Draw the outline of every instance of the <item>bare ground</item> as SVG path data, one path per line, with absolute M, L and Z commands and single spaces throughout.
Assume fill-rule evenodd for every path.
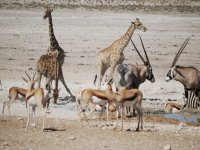
M 147 81 L 141 86 L 145 99 L 143 103 L 144 110 L 150 109 L 158 110 L 162 110 L 165 102 L 169 99 L 175 99 L 179 103 L 183 103 L 182 95 L 183 91 L 183 87 L 178 82 L 174 81 L 167 83 L 164 80 L 169 67 L 177 51 L 186 38 L 190 36 L 191 40 L 178 61 L 179 65 L 193 66 L 199 69 L 199 60 L 200 20 L 198 15 L 194 14 L 183 14 L 179 13 L 174 15 L 147 13 L 119 12 L 105 11 L 74 9 L 56 9 L 53 13 L 53 19 L 55 35 L 61 47 L 65 50 L 67 55 L 63 69 L 63 73 L 68 86 L 76 96 L 81 89 L 95 87 L 92 83 L 96 72 L 96 56 L 99 50 L 103 49 L 125 33 L 132 21 L 139 17 L 148 30 L 147 32 L 135 31 L 133 38 L 136 44 L 141 49 L 137 34 L 139 33 L 143 38 L 154 72 L 157 81 L 153 84 Z M 51 105 L 52 113 L 47 122 L 45 127 L 53 129 L 43 133 L 40 132 L 41 122 L 41 118 L 39 119 L 36 131 L 31 128 L 28 131 L 24 132 L 26 110 L 23 102 L 16 102 L 11 106 L 11 110 L 15 117 L 8 117 L 4 118 L 0 115 L 0 148 L 3 149 L 118 149 L 162 149 L 165 145 L 169 144 L 172 149 L 200 149 L 199 143 L 200 141 L 199 124 L 180 124 L 180 122 L 149 116 L 145 113 L 144 130 L 139 132 L 134 132 L 136 125 L 137 119 L 128 119 L 125 124 L 125 130 L 131 129 L 131 131 L 118 132 L 111 129 L 114 127 L 95 127 L 96 121 L 92 120 L 91 127 L 81 126 L 77 118 L 73 104 L 64 104 L 59 100 L 60 105 Z M 0 14 L 0 78 L 2 82 L 0 97 L 0 107 L 7 98 L 8 89 L 12 86 L 26 87 L 27 85 L 21 80 L 21 76 L 24 76 L 24 71 L 31 68 L 35 69 L 36 63 L 40 56 L 45 53 L 49 45 L 48 26 L 48 21 L 42 19 L 43 15 L 42 10 L 38 9 L 24 10 L 7 10 L 1 9 Z M 142 63 L 137 54 L 132 49 L 132 45 L 130 43 L 124 52 L 126 58 L 125 63 Z M 62 85 L 60 85 L 61 90 L 60 94 L 61 98 L 67 95 Z
M 183 128 L 179 128 L 173 124 L 167 124 L 163 121 L 160 125 L 149 119 L 146 118 L 145 120 L 146 124 L 144 130 L 139 132 L 131 131 L 125 131 L 121 132 L 117 131 L 113 131 L 113 129 L 94 127 L 93 126 L 89 127 L 86 126 L 82 127 L 78 121 L 77 121 L 50 119 L 47 120 L 49 128 L 47 131 L 42 133 L 38 127 L 35 131 L 32 127 L 27 131 L 24 130 L 25 123 L 25 119 L 16 117 L 12 118 L 8 117 L 6 120 L 2 120 L 1 116 L 0 129 L 0 141 L 1 149 L 86 149 L 90 150 L 97 149 L 122 149 L 126 150 L 133 149 L 162 149 L 165 145 L 170 145 L 172 149 L 181 149 L 185 150 L 192 149 L 200 149 L 199 142 L 200 135 L 199 132 L 199 127 L 194 127 L 188 126 Z M 42 119 L 40 120 L 37 126 L 41 126 Z M 148 119 L 151 123 L 147 123 Z M 136 119 L 133 120 L 136 122 Z

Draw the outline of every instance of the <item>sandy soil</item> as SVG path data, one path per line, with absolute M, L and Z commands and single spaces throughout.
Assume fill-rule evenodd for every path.
M 198 15 L 192 14 L 184 14 L 178 13 L 175 15 L 147 13 L 119 12 L 91 10 L 77 9 L 56 9 L 53 13 L 53 19 L 55 35 L 60 45 L 65 51 L 67 56 L 63 67 L 63 71 L 66 82 L 72 92 L 76 95 L 81 89 L 94 87 L 93 80 L 96 73 L 96 56 L 99 51 L 106 47 L 125 33 L 129 26 L 131 21 L 138 17 L 148 29 L 148 32 L 135 31 L 133 39 L 138 47 L 142 50 L 139 41 L 138 34 L 142 35 L 151 62 L 156 80 L 153 84 L 147 81 L 141 86 L 145 99 L 143 103 L 144 111 L 148 109 L 158 110 L 162 110 L 165 102 L 169 99 L 175 99 L 179 103 L 183 103 L 183 86 L 174 80 L 167 84 L 164 80 L 169 67 L 177 51 L 186 38 L 190 36 L 191 40 L 178 61 L 179 65 L 193 66 L 199 69 L 199 60 L 200 20 Z M 3 149 L 120 149 L 162 149 L 165 145 L 169 144 L 172 149 L 200 149 L 199 142 L 200 135 L 199 128 L 192 125 L 184 125 L 179 122 L 170 121 L 159 117 L 154 118 L 145 113 L 145 126 L 144 131 L 138 132 L 134 132 L 136 125 L 137 119 L 128 119 L 125 124 L 125 129 L 131 129 L 131 132 L 124 131 L 124 132 L 113 131 L 112 127 L 108 128 L 104 127 L 81 127 L 76 113 L 75 104 L 64 104 L 65 102 L 58 101 L 60 105 L 55 105 L 51 104 L 52 113 L 49 117 L 46 126 L 55 129 L 48 132 L 40 133 L 41 121 L 40 117 L 36 132 L 31 128 L 26 132 L 24 131 L 26 110 L 23 102 L 18 101 L 11 106 L 11 110 L 14 117 L 5 116 L 7 118 L 0 117 L 0 148 Z M 7 10 L 1 9 L 0 12 L 0 77 L 2 84 L 0 96 L 0 112 L 2 108 L 2 104 L 7 98 L 7 91 L 12 86 L 26 87 L 28 85 L 22 81 L 21 76 L 25 76 L 24 71 L 31 68 L 35 69 L 36 63 L 40 56 L 46 52 L 49 44 L 48 25 L 48 21 L 42 19 L 43 13 L 41 9 L 22 10 Z M 142 63 L 135 51 L 132 51 L 132 46 L 130 43 L 124 52 L 126 58 L 125 63 Z M 63 86 L 60 84 L 60 96 L 64 97 L 68 95 L 65 91 Z M 96 121 L 91 124 L 95 125 Z

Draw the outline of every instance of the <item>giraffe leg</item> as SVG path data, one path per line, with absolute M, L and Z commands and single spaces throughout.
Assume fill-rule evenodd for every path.
M 112 79 L 113 77 L 114 71 L 117 64 L 116 63 L 112 63 L 114 64 L 111 64 L 110 68 L 109 79 Z
M 98 90 L 101 86 L 101 82 L 104 75 L 108 67 L 107 66 L 102 64 L 103 65 L 101 65 L 97 67 L 98 71 L 98 75 L 99 77 L 97 85 Z
M 42 74 L 38 73 L 38 79 L 39 77 L 38 81 L 38 85 L 37 85 L 39 89 L 41 85 L 41 82 Z
M 48 90 L 50 90 L 52 87 L 52 79 L 51 78 L 47 78 L 46 80 L 46 84 L 45 88 Z
M 60 75 L 59 81 L 60 80 L 64 86 L 66 90 L 70 95 L 72 98 L 73 96 L 73 95 L 67 86 L 63 77 L 63 75 Z

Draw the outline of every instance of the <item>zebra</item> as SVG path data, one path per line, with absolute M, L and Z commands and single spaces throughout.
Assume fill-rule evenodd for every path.
M 190 90 L 186 89 L 185 92 L 185 106 L 184 104 L 183 108 L 187 106 L 190 108 L 196 109 L 200 109 L 200 100 L 199 93 L 200 95 L 200 90 Z

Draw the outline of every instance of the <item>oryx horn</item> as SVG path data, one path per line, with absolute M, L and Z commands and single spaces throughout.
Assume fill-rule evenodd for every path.
M 142 46 L 147 60 L 147 61 L 150 66 L 150 62 L 148 56 L 146 52 L 146 50 L 144 46 L 143 41 L 140 35 L 139 35 Z
M 133 45 L 135 49 L 140 57 L 144 64 L 146 64 L 146 62 L 139 52 L 137 48 L 129 35 L 127 34 L 131 41 L 131 42 Z
M 174 59 L 172 64 L 171 67 L 173 67 L 176 63 L 181 54 L 188 43 L 190 39 L 190 37 L 186 39 L 180 48 Z

